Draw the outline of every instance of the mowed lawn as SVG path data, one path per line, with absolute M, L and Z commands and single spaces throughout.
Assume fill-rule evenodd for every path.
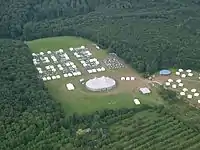
M 156 92 L 149 95 L 143 95 L 138 92 L 138 87 L 143 86 L 147 84 L 138 74 L 129 67 L 117 70 L 108 70 L 104 72 L 96 74 L 91 74 L 86 73 L 80 63 L 73 55 L 69 50 L 68 56 L 69 55 L 71 59 L 78 67 L 82 72 L 83 70 L 83 75 L 78 77 L 62 78 L 59 80 L 45 82 L 51 96 L 56 100 L 61 103 L 62 106 L 67 115 L 70 115 L 75 112 L 80 114 L 93 112 L 99 110 L 106 109 L 125 108 L 138 107 L 133 102 L 133 98 L 139 98 L 142 104 L 148 104 L 153 105 L 162 103 L 162 102 Z M 38 52 L 50 50 L 57 50 L 61 48 L 67 51 L 71 47 L 79 47 L 82 45 L 92 45 L 92 42 L 78 37 L 70 37 L 66 36 L 64 37 L 56 37 L 40 39 L 32 41 L 27 42 L 28 45 L 32 52 Z M 113 78 L 117 81 L 117 87 L 109 92 L 91 92 L 86 89 L 83 85 L 78 82 L 82 77 L 86 80 L 96 76 L 104 76 L 109 76 Z M 91 53 L 92 51 L 93 56 L 100 60 L 100 61 L 107 56 L 106 50 L 100 51 L 96 50 L 95 48 L 91 48 Z M 138 79 L 135 81 L 120 81 L 120 76 L 134 76 Z M 73 83 L 76 89 L 73 91 L 69 91 L 65 88 L 66 83 Z

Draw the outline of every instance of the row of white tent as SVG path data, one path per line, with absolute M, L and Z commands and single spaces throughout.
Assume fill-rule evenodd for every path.
M 92 56 L 92 53 L 90 51 L 86 51 L 84 52 L 86 56 Z M 75 57 L 79 58 L 83 56 L 84 55 L 81 55 L 77 52 L 75 52 L 74 55 Z
M 62 75 L 65 77 L 66 77 L 79 76 L 83 74 L 79 71 L 76 72 L 64 74 Z
M 57 53 L 58 52 L 63 53 L 65 51 L 62 49 L 57 50 L 59 51 L 54 51 Z M 42 52 L 39 52 L 39 56 L 40 55 L 42 56 L 46 53 Z M 32 56 L 37 56 L 38 54 L 34 53 L 32 53 Z M 49 54 L 53 53 L 50 51 L 45 52 L 48 54 Z
M 98 72 L 102 72 L 106 70 L 105 69 L 104 67 L 100 67 L 102 68 L 92 69 L 87 70 L 87 71 L 89 74 Z
M 55 75 L 57 76 L 50 76 L 41 78 L 44 80 L 42 81 L 47 81 L 52 80 L 59 79 L 62 77 L 59 75 Z M 74 73 L 63 74 L 64 77 L 67 78 L 65 77 L 79 76 L 81 75 L 81 72 L 72 72 Z
M 187 69 L 187 71 L 186 69 L 185 72 L 190 73 L 193 71 L 191 69 Z M 183 69 L 178 69 L 178 72 L 183 73 L 184 71 Z
M 57 75 L 55 76 L 51 76 L 53 77 L 47 76 L 49 77 L 43 77 L 42 80 L 44 81 L 48 81 L 58 79 L 62 78 L 59 76 L 61 75 Z
M 83 46 L 76 48 L 72 48 L 72 47 L 68 49 L 71 51 L 83 49 L 85 49 L 85 46 Z
M 131 80 L 135 80 L 135 77 L 121 77 L 121 80 L 127 80 L 127 81 Z
M 186 74 L 184 73 L 182 74 L 179 72 L 174 73 L 178 76 L 182 76 L 180 77 L 185 78 L 188 76 L 189 77 L 191 77 L 195 74 L 191 73 Z

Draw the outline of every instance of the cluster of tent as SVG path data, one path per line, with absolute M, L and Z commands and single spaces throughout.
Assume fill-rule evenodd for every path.
M 186 88 L 182 88 L 182 90 L 179 94 L 181 95 L 179 96 L 185 96 L 189 99 L 192 99 L 194 97 L 199 97 L 200 93 L 197 92 L 197 89 L 194 88 L 190 90 Z M 176 89 L 178 87 L 183 87 L 184 85 L 181 80 L 182 79 L 178 79 L 174 81 L 173 79 L 169 79 L 167 80 L 169 81 L 165 82 L 165 86 L 170 87 L 171 85 L 171 88 Z M 198 100 L 198 103 L 200 103 L 200 100 Z
M 110 69 L 115 69 L 124 68 L 125 67 L 124 64 L 121 63 L 118 57 L 115 56 L 117 55 L 111 55 L 105 59 L 104 60 L 104 64 Z
M 193 74 L 191 69 L 188 69 L 184 71 L 183 69 L 178 69 L 178 71 L 176 71 L 175 75 L 176 73 L 176 75 L 181 77 L 182 78 L 186 78 L 187 76 L 190 77 L 191 77 L 195 74 Z
M 174 89 L 176 89 L 178 87 L 182 87 L 185 85 L 183 84 L 181 79 L 177 79 L 175 82 L 173 79 L 169 79 L 167 80 L 169 81 L 165 82 L 165 86 L 169 87 L 170 86 Z
M 92 56 L 92 53 L 91 52 L 87 50 L 88 51 L 82 51 L 82 53 L 77 51 L 78 52 L 74 52 L 74 56 L 77 58 L 82 58 L 90 56 Z
M 99 72 L 104 72 L 106 69 L 103 67 L 95 69 L 88 69 L 87 71 L 89 74 Z
M 96 58 L 92 58 L 92 59 L 87 60 L 89 61 L 83 60 L 80 61 L 83 67 L 86 68 L 95 67 L 99 65 L 100 64 L 98 60 Z

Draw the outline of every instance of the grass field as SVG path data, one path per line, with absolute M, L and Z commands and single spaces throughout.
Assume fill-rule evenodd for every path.
M 100 73 L 91 75 L 84 71 L 80 63 L 69 51 L 69 55 L 71 59 L 78 67 L 83 73 L 83 75 L 79 77 L 63 78 L 59 80 L 49 81 L 45 83 L 50 93 L 54 99 L 61 103 L 66 113 L 66 114 L 70 115 L 75 112 L 80 114 L 84 113 L 88 113 L 107 108 L 113 108 L 111 109 L 120 108 L 126 108 L 137 107 L 133 102 L 133 98 L 139 98 L 142 104 L 148 104 L 152 105 L 159 104 L 163 103 L 163 102 L 155 91 L 154 89 L 151 95 L 143 95 L 138 92 L 138 88 L 141 87 L 148 86 L 148 83 L 137 74 L 134 70 L 129 67 L 124 68 L 117 70 L 108 70 L 105 72 Z M 71 47 L 79 47 L 82 45 L 89 47 L 94 57 L 96 57 L 100 61 L 104 59 L 107 55 L 106 50 L 99 50 L 101 51 L 96 50 L 94 46 L 92 46 L 92 42 L 78 37 L 55 37 L 51 38 L 40 39 L 36 40 L 27 42 L 28 45 L 32 52 L 38 52 L 50 50 L 57 50 L 61 48 L 67 51 Z M 100 93 L 92 92 L 87 91 L 83 84 L 79 84 L 79 79 L 84 78 L 85 80 L 96 76 L 102 76 L 102 75 L 106 76 L 110 76 L 117 81 L 117 88 L 113 89 L 112 91 Z M 120 78 L 122 76 L 135 76 L 137 80 L 133 81 L 121 81 Z M 69 82 L 74 84 L 76 88 L 74 91 L 68 91 L 64 85 Z

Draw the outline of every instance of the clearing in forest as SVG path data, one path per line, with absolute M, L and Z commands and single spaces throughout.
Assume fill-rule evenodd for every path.
M 96 48 L 94 43 L 85 39 L 77 37 L 72 37 L 67 36 L 63 37 L 56 37 L 40 39 L 32 41 L 28 41 L 27 44 L 33 53 L 45 52 L 50 51 L 57 51 L 62 48 L 66 54 L 70 57 L 70 61 L 72 61 L 83 74 L 79 76 L 71 77 L 66 78 L 62 77 L 56 80 L 46 81 L 45 84 L 47 86 L 50 93 L 54 99 L 61 103 L 65 111 L 69 115 L 75 112 L 82 114 L 83 113 L 88 113 L 107 108 L 113 108 L 111 109 L 120 108 L 126 108 L 137 107 L 133 102 L 133 98 L 138 98 L 142 104 L 158 104 L 163 103 L 157 93 L 156 90 L 152 89 L 152 93 L 148 95 L 143 95 L 137 90 L 141 87 L 149 87 L 148 82 L 142 78 L 139 74 L 130 67 L 124 63 L 125 67 L 117 68 L 119 63 L 117 62 L 115 57 L 111 57 L 106 50 L 98 49 Z M 69 49 L 70 48 L 75 48 L 83 45 L 89 50 L 95 58 L 97 58 L 106 69 L 106 71 L 102 72 L 95 73 L 89 74 L 84 68 L 79 61 Z M 101 76 L 108 76 L 116 80 L 117 86 L 113 90 L 105 92 L 91 92 L 86 89 L 84 85 L 80 83 L 80 79 L 84 79 L 86 81 L 89 79 Z M 68 91 L 66 87 L 66 83 L 72 83 L 75 87 L 75 91 Z M 136 80 L 132 81 L 122 81 L 120 77 L 135 77 Z M 110 63 L 110 66 L 106 66 Z

